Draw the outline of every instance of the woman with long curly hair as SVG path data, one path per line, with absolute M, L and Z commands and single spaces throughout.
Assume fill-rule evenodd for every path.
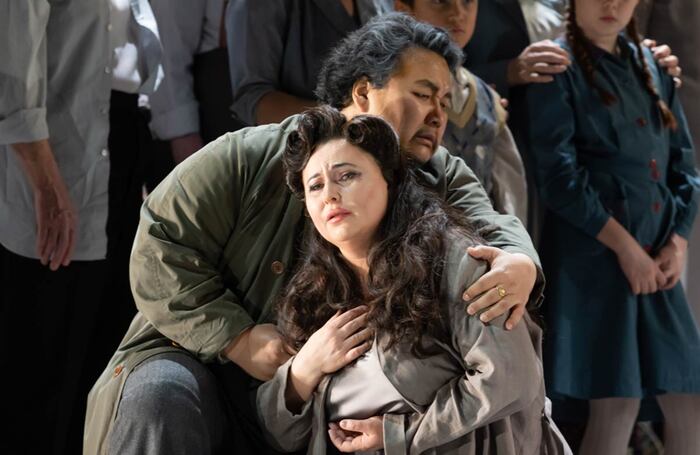
M 545 360 L 547 387 L 551 394 L 588 401 L 590 411 L 581 449 L 581 454 L 624 454 L 643 398 L 655 398 L 664 414 L 666 454 L 700 453 L 700 336 L 679 281 L 687 247 L 687 239 L 696 214 L 700 183 L 694 165 L 691 141 L 673 81 L 655 64 L 650 50 L 641 45 L 633 14 L 639 0 L 576 0 L 571 2 L 566 39 L 560 44 L 573 55 L 574 63 L 551 83 L 534 85 L 529 88 L 532 124 L 531 139 L 539 193 L 548 208 L 542 253 L 549 284 L 545 303 L 548 333 Z
M 258 392 L 258 413 L 271 441 L 281 450 L 292 451 L 308 446 L 308 453 L 322 454 L 334 447 L 343 452 L 384 450 L 388 454 L 420 453 L 429 449 L 434 453 L 488 453 L 511 454 L 564 453 L 566 445 L 547 418 L 539 347 L 541 331 L 528 319 L 512 331 L 504 330 L 504 317 L 488 325 L 467 313 L 460 290 L 487 271 L 484 264 L 463 254 L 467 247 L 480 243 L 479 233 L 459 214 L 418 183 L 398 145 L 396 133 L 382 118 L 362 115 L 349 120 L 333 108 L 321 107 L 306 112 L 289 138 L 283 159 L 289 188 L 304 201 L 312 223 L 305 234 L 300 262 L 280 298 L 277 311 L 279 328 L 296 354 Z

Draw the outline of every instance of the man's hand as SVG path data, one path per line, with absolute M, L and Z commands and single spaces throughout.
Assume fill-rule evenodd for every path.
M 52 152 L 47 139 L 29 143 L 17 143 L 12 146 L 16 153 L 33 189 L 37 233 L 36 242 L 36 252 L 40 259 L 42 265 L 48 265 L 52 271 L 56 271 L 59 267 L 69 265 L 74 249 L 76 241 L 77 219 L 77 211 L 71 199 Z
M 346 419 L 339 422 L 339 424 L 334 423 L 330 423 L 328 432 L 331 441 L 340 452 L 376 451 L 383 448 L 383 416 L 375 416 L 362 420 L 356 420 Z
M 175 138 L 170 141 L 171 153 L 174 161 L 176 165 L 183 161 L 197 151 L 203 147 L 203 141 L 199 133 L 190 134 Z
M 673 233 L 665 245 L 661 248 L 654 261 L 664 275 L 665 282 L 659 286 L 661 290 L 667 290 L 672 288 L 677 284 L 680 279 L 685 262 L 687 247 L 687 240 L 677 234 Z
M 273 324 L 260 324 L 248 329 L 231 342 L 223 351 L 224 355 L 239 366 L 251 376 L 262 381 L 266 381 L 272 378 L 279 367 L 290 358 L 293 353 L 291 349 L 284 343 L 281 335 Z
M 37 239 L 36 246 L 42 265 L 48 265 L 52 271 L 56 271 L 59 267 L 69 265 L 75 247 L 77 224 L 77 212 L 72 202 L 64 183 L 62 179 L 53 185 L 49 184 L 40 188 L 34 188 L 34 201 L 37 224 Z
M 679 88 L 682 86 L 682 81 L 681 77 L 682 73 L 682 69 L 679 65 L 679 61 L 678 57 L 672 54 L 671 48 L 667 45 L 657 45 L 656 40 L 645 39 L 642 44 L 651 49 L 655 60 L 656 60 L 661 67 L 665 68 L 668 74 L 673 77 L 676 87 Z
M 552 41 L 548 40 L 533 43 L 523 50 L 519 56 L 509 62 L 507 70 L 507 79 L 509 87 L 532 83 L 545 83 L 553 81 L 552 75 L 564 72 L 571 63 L 569 53 Z
M 510 253 L 494 247 L 484 246 L 468 248 L 467 252 L 474 258 L 486 260 L 490 266 L 490 270 L 481 277 L 465 291 L 463 298 L 466 302 L 477 297 L 467 308 L 468 313 L 473 315 L 482 310 L 490 308 L 479 316 L 484 323 L 512 310 L 510 316 L 506 322 L 506 329 L 511 330 L 519 323 L 525 312 L 525 308 L 537 278 L 537 271 L 534 262 L 524 254 Z

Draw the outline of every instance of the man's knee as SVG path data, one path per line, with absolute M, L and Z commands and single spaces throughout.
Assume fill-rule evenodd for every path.
M 200 450 L 217 445 L 226 421 L 219 398 L 215 379 L 206 366 L 186 355 L 174 353 L 158 356 L 148 360 L 131 373 L 124 386 L 110 443 L 111 453 L 151 452 L 158 453 L 174 449 L 179 452 L 198 446 Z
M 140 418 L 158 418 L 161 414 L 165 418 L 169 417 L 168 409 L 178 409 L 177 414 L 200 407 L 210 400 L 207 395 L 216 394 L 215 381 L 205 366 L 183 354 L 174 354 L 167 357 L 161 356 L 147 362 L 132 373 L 125 384 L 119 407 L 119 412 L 133 408 L 138 409 Z

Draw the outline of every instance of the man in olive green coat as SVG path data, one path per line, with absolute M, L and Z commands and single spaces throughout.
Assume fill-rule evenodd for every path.
M 89 395 L 84 453 L 213 453 L 224 451 L 270 453 L 260 435 L 250 400 L 258 380 L 267 380 L 290 355 L 274 325 L 274 300 L 294 264 L 297 237 L 306 223 L 303 205 L 288 192 L 280 159 L 288 133 L 296 127 L 297 115 L 277 124 L 250 128 L 222 136 L 179 165 L 145 201 L 131 259 L 132 288 L 139 311 L 119 348 Z M 543 283 L 536 253 L 521 223 L 515 217 L 496 213 L 479 182 L 463 161 L 439 147 L 446 124 L 445 108 L 449 103 L 451 74 L 460 62 L 461 51 L 453 46 L 447 33 L 404 16 L 393 14 L 377 18 L 342 41 L 325 63 L 317 91 L 320 99 L 340 109 L 348 118 L 362 113 L 381 115 L 394 126 L 404 149 L 420 165 L 417 171 L 424 184 L 438 192 L 452 205 L 462 210 L 493 247 L 480 247 L 469 253 L 490 262 L 491 270 L 465 292 L 465 301 L 477 296 L 469 311 L 481 311 L 485 321 L 511 310 L 510 326 L 519 322 L 526 303 L 538 301 Z

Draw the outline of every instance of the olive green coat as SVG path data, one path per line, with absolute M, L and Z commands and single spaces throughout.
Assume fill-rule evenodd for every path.
M 225 361 L 218 355 L 230 341 L 251 325 L 273 321 L 272 304 L 294 259 L 296 233 L 305 221 L 303 204 L 292 196 L 285 185 L 281 158 L 287 135 L 296 127 L 297 117 L 293 116 L 278 124 L 249 128 L 225 135 L 205 147 L 181 164 L 157 187 L 144 204 L 131 258 L 131 284 L 138 311 L 119 348 L 89 394 L 84 437 L 84 454 L 104 453 L 125 380 L 133 369 L 150 356 L 184 348 L 203 362 Z M 444 196 L 450 204 L 461 209 L 477 227 L 492 224 L 497 227 L 485 234 L 487 242 L 510 252 L 521 252 L 532 258 L 539 267 L 539 260 L 524 228 L 515 217 L 495 212 L 477 179 L 462 161 L 441 148 L 420 170 L 426 184 Z M 539 301 L 543 281 L 541 277 L 532 296 L 532 302 Z

